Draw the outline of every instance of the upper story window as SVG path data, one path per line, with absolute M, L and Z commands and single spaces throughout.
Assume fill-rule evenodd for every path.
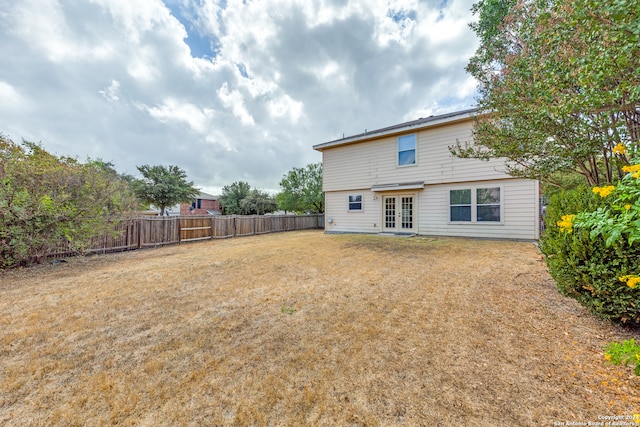
M 398 137 L 398 165 L 401 166 L 408 165 L 412 165 L 416 164 L 416 135 L 412 134 Z

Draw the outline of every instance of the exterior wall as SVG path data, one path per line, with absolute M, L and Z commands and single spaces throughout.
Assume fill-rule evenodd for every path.
M 358 189 L 347 191 L 325 193 L 325 232 L 346 232 L 377 233 L 382 231 L 381 222 L 382 215 L 381 210 L 381 200 L 380 196 L 370 191 L 370 189 Z M 348 209 L 348 196 L 351 194 L 362 194 L 363 198 L 363 210 L 360 212 L 350 212 Z M 374 200 L 374 195 L 378 198 Z
M 462 159 L 454 157 L 449 151 L 450 146 L 472 140 L 473 120 L 445 124 L 403 134 L 416 133 L 416 165 L 397 166 L 398 134 L 335 147 L 323 148 L 323 188 L 325 192 L 325 232 L 352 232 L 377 233 L 386 231 L 383 227 L 383 197 L 395 192 L 372 192 L 371 188 L 376 185 L 424 182 L 424 189 L 398 191 L 394 194 L 414 196 L 414 227 L 412 232 L 427 235 L 534 240 L 539 237 L 539 185 L 537 181 L 513 178 L 504 172 L 504 161 L 497 159 L 488 162 L 475 159 Z M 449 221 L 449 190 L 497 186 L 501 187 L 501 223 L 453 223 Z M 348 195 L 363 194 L 363 211 L 351 213 L 348 208 Z
M 503 180 L 481 181 L 463 183 L 445 184 L 429 186 L 420 194 L 419 202 L 419 234 L 442 236 L 449 236 L 535 240 L 539 237 L 539 187 L 537 181 L 522 179 L 505 179 Z M 501 187 L 502 219 L 501 223 L 450 223 L 449 218 L 450 209 L 448 196 L 450 190 L 459 189 L 474 189 L 481 187 Z
M 207 210 L 214 210 L 221 211 L 218 200 L 201 199 L 201 208 L 191 209 L 192 204 L 180 204 L 180 215 L 208 215 Z
M 500 180 L 478 181 L 463 183 L 435 184 L 426 186 L 424 190 L 373 193 L 368 189 L 359 189 L 344 191 L 334 191 L 325 193 L 325 232 L 348 232 L 377 233 L 384 232 L 383 201 L 384 196 L 396 195 L 414 195 L 414 212 L 415 222 L 413 232 L 421 235 L 534 240 L 539 237 L 539 197 L 537 181 L 522 179 L 504 179 Z M 449 218 L 449 191 L 453 189 L 474 189 L 481 187 L 501 187 L 501 223 L 450 223 Z M 363 194 L 363 210 L 359 212 L 350 212 L 348 208 L 348 196 L 354 194 Z
M 416 132 L 416 165 L 404 166 L 397 166 L 397 135 L 364 142 L 330 148 L 323 151 L 323 188 L 325 192 L 345 190 L 356 188 L 370 188 L 374 185 L 404 182 L 423 181 L 427 184 L 507 178 L 502 160 L 494 160 L 487 162 L 475 159 L 462 159 L 454 157 L 449 151 L 449 146 L 454 146 L 458 140 L 462 143 L 472 140 L 472 126 L 473 122 L 470 120 L 465 122 L 432 128 Z

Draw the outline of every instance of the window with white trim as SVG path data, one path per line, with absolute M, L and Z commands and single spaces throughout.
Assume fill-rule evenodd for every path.
M 348 210 L 351 211 L 362 211 L 363 209 L 363 203 L 362 194 L 355 194 L 353 195 L 349 195 L 348 198 L 349 203 L 348 204 Z
M 401 166 L 412 165 L 416 164 L 416 134 L 406 135 L 398 137 L 398 165 Z
M 501 194 L 500 187 L 491 187 L 489 188 L 476 188 L 476 217 L 478 222 L 501 222 Z
M 461 189 L 459 190 L 450 190 L 450 221 L 454 222 L 461 221 L 465 221 L 470 222 L 472 209 L 471 198 L 471 189 Z
M 485 187 L 481 188 L 454 189 L 449 191 L 449 222 L 487 222 L 500 223 L 502 220 L 502 200 L 501 195 L 502 191 L 502 187 Z

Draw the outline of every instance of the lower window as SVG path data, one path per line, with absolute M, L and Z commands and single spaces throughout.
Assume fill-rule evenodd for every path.
M 362 211 L 362 194 L 357 194 L 355 195 L 349 195 L 348 198 L 349 201 L 348 206 L 348 210 L 351 211 Z
M 449 196 L 450 214 L 449 222 L 501 222 L 501 210 L 502 206 L 501 201 L 501 187 L 488 187 L 486 188 L 464 189 L 450 190 Z

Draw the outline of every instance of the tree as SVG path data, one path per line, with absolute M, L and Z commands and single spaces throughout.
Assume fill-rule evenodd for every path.
M 252 189 L 248 183 L 244 181 L 238 181 L 230 185 L 224 186 L 222 190 L 222 194 L 219 199 L 220 204 L 223 209 L 225 215 L 248 215 L 257 214 L 259 215 L 275 211 L 278 208 L 274 198 L 265 192 L 256 189 Z
M 0 218 L 2 225 L 0 229 L 0 268 L 8 268 L 37 262 L 65 242 L 69 249 L 82 253 L 91 243 L 92 238 L 113 232 L 114 226 L 119 221 L 130 217 L 138 203 L 128 184 L 119 177 L 111 165 L 98 160 L 94 161 L 90 159 L 83 163 L 71 158 L 52 155 L 39 145 L 24 140 L 20 146 L 0 134 Z
M 581 174 L 590 185 L 617 181 L 624 175 L 622 169 L 636 152 L 640 135 L 640 52 L 640 3 L 630 0 L 609 1 L 581 0 L 558 2 L 550 0 L 482 0 L 472 8 L 480 20 L 471 26 L 480 39 L 480 46 L 466 68 L 479 82 L 479 117 L 474 128 L 474 142 L 458 143 L 451 151 L 460 157 L 489 158 L 495 157 L 507 159 L 507 172 L 515 176 L 540 179 L 559 185 L 557 176 L 567 172 Z
M 219 199 L 220 206 L 223 210 L 224 214 L 228 215 L 245 214 L 245 212 L 241 204 L 242 200 L 246 198 L 251 191 L 250 185 L 244 181 L 239 181 L 229 185 L 227 185 L 222 188 L 222 193 Z
M 310 164 L 303 168 L 294 168 L 279 182 L 282 190 L 277 196 L 278 205 L 280 209 L 287 211 L 293 211 L 299 213 L 311 212 L 316 213 L 324 213 L 324 194 L 322 190 L 322 163 Z
M 194 183 L 188 180 L 185 172 L 176 166 L 155 166 L 144 165 L 136 167 L 143 176 L 143 179 L 137 179 L 132 182 L 132 186 L 141 201 L 154 205 L 160 209 L 160 216 L 164 215 L 165 209 L 179 203 L 188 202 L 193 199 L 199 194 L 199 190 L 194 187 Z
M 243 199 L 241 200 L 240 205 L 244 213 L 248 215 L 264 215 L 262 214 L 273 212 L 277 210 L 277 203 L 273 197 L 267 193 L 253 188 L 248 195 Z

